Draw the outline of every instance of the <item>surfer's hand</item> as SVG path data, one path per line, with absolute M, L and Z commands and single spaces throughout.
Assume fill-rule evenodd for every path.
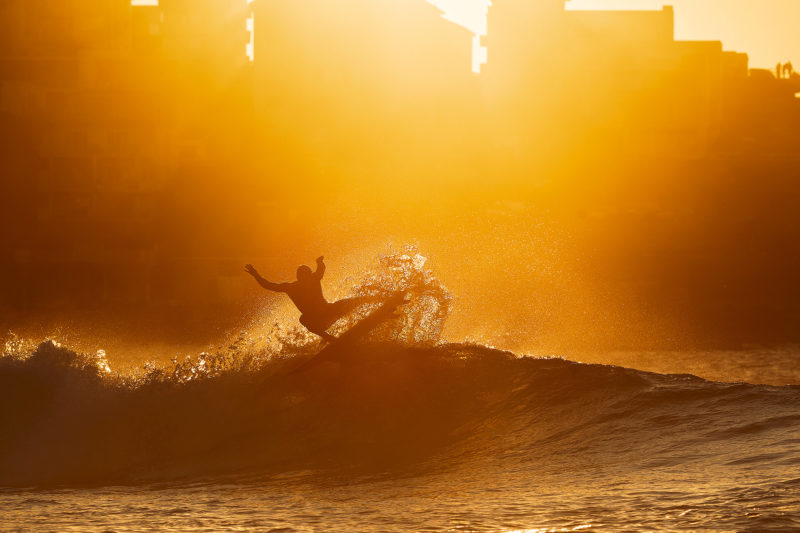
M 324 256 L 319 256 L 316 260 L 317 263 L 322 263 L 324 260 Z
M 247 264 L 244 268 L 247 273 L 254 277 L 258 277 L 259 275 L 257 271 L 253 265 L 251 264 Z

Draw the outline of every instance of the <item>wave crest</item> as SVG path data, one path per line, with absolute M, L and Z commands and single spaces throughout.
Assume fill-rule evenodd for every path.
M 690 376 L 652 374 L 613 366 L 580 364 L 557 358 L 532 358 L 469 344 L 411 345 L 387 342 L 350 347 L 338 359 L 299 373 L 293 373 L 315 350 L 279 355 L 248 351 L 247 346 L 144 369 L 130 376 L 105 371 L 98 354 L 80 354 L 49 341 L 26 354 L 23 350 L 0 357 L 0 485 L 59 483 L 135 482 L 212 475 L 267 475 L 299 469 L 381 472 L 398 468 L 451 468 L 500 461 L 510 468 L 566 468 L 566 463 L 601 464 L 605 468 L 624 468 L 630 464 L 667 465 L 711 453 L 731 464 L 748 456 L 753 435 L 789 435 L 796 430 L 800 389 L 714 383 Z M 750 424 L 759 430 L 738 430 Z

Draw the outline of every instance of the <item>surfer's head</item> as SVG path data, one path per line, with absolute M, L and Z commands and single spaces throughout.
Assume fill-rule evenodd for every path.
M 297 280 L 301 281 L 305 279 L 309 279 L 313 274 L 312 269 L 306 265 L 302 265 L 297 268 Z

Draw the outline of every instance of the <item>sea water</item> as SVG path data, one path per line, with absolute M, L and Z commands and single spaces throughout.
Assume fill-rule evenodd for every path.
M 382 269 L 367 276 L 356 292 L 372 295 L 402 290 L 411 297 L 400 318 L 360 342 L 335 349 L 321 364 L 309 364 L 322 347 L 295 330 L 271 326 L 266 337 L 249 332 L 223 348 L 172 362 L 122 370 L 102 352 L 84 353 L 50 340 L 38 344 L 12 338 L 0 358 L 0 531 L 29 532 L 222 531 L 430 531 L 790 531 L 800 527 L 800 349 L 722 351 L 563 353 L 557 357 L 509 352 L 474 343 L 444 343 L 439 334 L 452 302 L 446 290 L 423 268 L 424 257 L 409 253 L 383 258 Z
M 2 438 L 0 449 L 0 531 L 636 531 L 649 530 L 784 531 L 800 527 L 800 385 L 773 383 L 777 376 L 767 373 L 761 383 L 711 381 L 688 374 L 662 374 L 609 365 L 580 363 L 561 358 L 525 357 L 477 345 L 449 344 L 422 347 L 380 342 L 354 347 L 337 360 L 298 374 L 291 371 L 308 353 L 222 370 L 220 361 L 204 363 L 219 370 L 195 376 L 185 367 L 127 380 L 106 371 L 95 355 L 81 355 L 50 341 L 23 357 L 5 357 L 0 368 Z M 787 349 L 780 364 L 789 366 L 797 354 Z M 726 361 L 748 361 L 746 351 Z

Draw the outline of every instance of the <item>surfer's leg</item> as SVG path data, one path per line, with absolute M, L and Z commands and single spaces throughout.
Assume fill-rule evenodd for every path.
M 327 333 L 326 328 L 322 327 L 322 325 L 316 321 L 311 319 L 305 315 L 302 315 L 298 321 L 309 331 L 321 337 L 330 343 L 337 338 Z
M 362 305 L 379 302 L 382 298 L 375 296 L 363 296 L 359 297 L 353 297 L 339 300 L 330 304 L 328 313 L 337 319 L 351 312 Z

